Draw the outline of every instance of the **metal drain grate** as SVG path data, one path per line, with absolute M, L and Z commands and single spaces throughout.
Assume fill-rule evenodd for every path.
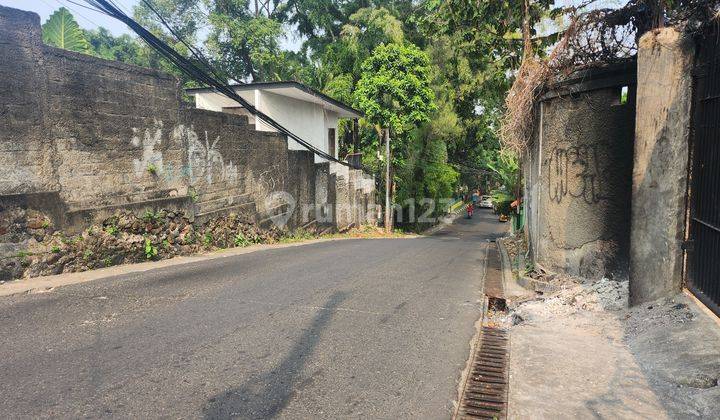
M 471 370 L 466 382 L 457 418 L 462 419 L 505 419 L 507 415 L 508 367 L 508 349 L 509 341 L 507 331 L 490 327 L 483 327 L 479 339 L 479 345 L 473 359 Z

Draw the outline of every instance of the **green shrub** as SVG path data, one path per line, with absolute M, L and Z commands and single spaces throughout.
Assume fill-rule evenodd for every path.
M 511 214 L 512 210 L 511 204 L 515 200 L 511 199 L 507 199 L 499 202 L 496 205 L 496 212 L 501 215 L 509 216 Z
M 184 236 L 183 240 L 183 244 L 187 245 L 195 243 L 196 237 L 194 232 L 189 232 L 188 234 Z
M 30 255 L 31 254 L 27 251 L 19 251 L 16 255 L 18 258 L 23 259 L 28 258 L 26 257 Z
M 149 209 L 148 208 L 143 215 L 142 219 L 146 222 L 153 222 L 157 220 L 158 218 L 158 214 Z
M 509 215 L 512 211 L 511 204 L 514 200 L 512 196 L 507 193 L 503 191 L 493 191 L 491 194 L 494 209 L 497 214 L 505 215 Z
M 235 235 L 234 239 L 234 243 L 236 247 L 245 247 L 251 245 L 251 241 L 247 239 L 243 233 L 239 232 Z
M 196 190 L 191 188 L 191 189 L 188 190 L 188 196 L 191 200 L 194 203 L 198 201 L 199 196 Z
M 158 255 L 158 250 L 155 246 L 154 247 L 150 239 L 146 238 L 145 241 L 144 250 L 146 258 L 146 259 L 150 260 L 154 258 Z
M 212 245 L 213 241 L 213 238 L 211 234 L 210 233 L 206 233 L 203 238 L 203 243 L 205 246 L 209 246 Z

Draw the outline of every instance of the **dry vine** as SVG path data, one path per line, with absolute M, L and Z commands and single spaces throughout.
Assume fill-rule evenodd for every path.
M 500 135 L 504 146 L 522 155 L 530 143 L 535 125 L 535 106 L 539 96 L 547 86 L 578 70 L 604 66 L 632 58 L 637 54 L 637 41 L 643 33 L 658 26 L 685 24 L 687 29 L 696 29 L 698 22 L 706 22 L 718 15 L 718 0 L 687 0 L 679 2 L 676 8 L 667 11 L 659 0 L 633 0 L 621 9 L 600 9 L 578 14 L 575 8 L 564 10 L 570 22 L 550 54 L 542 59 L 534 53 L 530 36 L 530 25 L 527 11 L 529 6 L 526 0 L 526 18 L 523 25 L 524 52 L 522 64 L 518 70 L 515 81 L 506 98 L 506 111 L 501 124 Z

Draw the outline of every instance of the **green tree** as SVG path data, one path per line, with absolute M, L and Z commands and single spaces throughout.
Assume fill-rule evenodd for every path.
M 91 48 L 92 54 L 103 59 L 119 61 L 130 64 L 146 67 L 151 67 L 142 51 L 143 45 L 130 35 L 124 34 L 118 37 L 113 36 L 106 28 L 100 27 L 93 30 L 85 31 L 85 36 L 89 43 Z
M 206 14 L 198 0 L 153 0 L 151 3 L 155 11 L 151 10 L 145 2 L 139 2 L 134 8 L 134 18 L 142 25 L 167 44 L 186 57 L 192 59 L 192 55 L 186 46 L 175 37 L 163 24 L 158 14 L 174 31 L 178 35 L 190 45 L 197 45 L 199 40 L 198 34 L 200 30 L 206 23 Z M 140 60 L 149 67 L 160 70 L 178 77 L 185 85 L 194 86 L 192 82 L 176 67 L 165 59 L 162 55 L 142 42 L 140 50 Z
M 428 51 L 434 67 L 440 70 L 441 77 L 434 81 L 435 87 L 445 83 L 444 92 L 453 92 L 447 98 L 458 118 L 461 134 L 448 139 L 449 160 L 461 170 L 461 182 L 473 187 L 492 179 L 497 182 L 502 182 L 499 175 L 488 166 L 497 154 L 500 147 L 498 132 L 500 119 L 503 114 L 505 96 L 513 81 L 514 72 L 520 65 L 523 49 L 521 28 L 525 17 L 524 2 L 471 2 L 463 0 L 427 0 L 422 2 L 423 10 L 414 17 L 420 31 L 426 39 Z M 529 3 L 532 34 L 538 54 L 542 54 L 544 47 L 553 41 L 553 37 L 538 37 L 533 25 L 551 14 L 551 0 L 535 0 Z
M 383 130 L 388 130 L 391 138 L 391 156 L 385 156 L 385 164 L 391 166 L 399 166 L 401 171 L 410 150 L 409 132 L 421 124 L 428 121 L 432 112 L 436 109 L 433 92 L 430 86 L 430 69 L 428 56 L 413 44 L 380 44 L 362 65 L 362 74 L 356 89 L 356 103 L 365 114 L 365 119 L 376 129 L 377 137 L 373 145 L 380 147 L 380 139 Z M 385 188 L 390 191 L 392 203 L 393 178 L 392 174 L 390 182 L 386 182 Z
M 500 181 L 501 184 L 507 192 L 511 193 L 514 198 L 521 196 L 522 181 L 518 156 L 511 150 L 502 149 L 494 152 L 488 160 L 487 166 L 496 176 Z
M 232 78 L 237 80 L 268 81 L 292 78 L 294 70 L 298 66 L 291 63 L 294 56 L 280 49 L 280 41 L 283 34 L 283 29 L 280 22 L 264 16 L 254 17 L 247 8 L 241 7 L 236 8 L 218 7 L 210 14 L 210 21 L 213 28 L 207 42 L 208 47 L 217 65 Z
M 388 128 L 392 135 L 402 138 L 407 131 L 428 120 L 431 112 L 435 110 L 434 95 L 430 85 L 430 65 L 428 55 L 412 44 L 380 44 L 362 65 L 362 73 L 356 89 L 356 103 L 365 114 L 366 120 L 372 124 L 380 134 L 381 129 Z M 403 145 L 399 142 L 397 148 Z
M 61 7 L 52 14 L 42 26 L 42 37 L 45 44 L 72 51 L 87 53 L 90 51 L 90 46 L 82 30 L 77 23 L 70 11 L 63 7 Z
M 425 124 L 421 128 L 413 130 L 409 144 L 408 157 L 398 172 L 397 179 L 397 201 L 401 203 L 403 208 L 405 226 L 414 230 L 421 230 L 424 222 L 417 219 L 418 215 L 439 216 L 445 212 L 444 204 L 453 194 L 456 189 L 459 173 L 447 161 L 448 156 L 445 141 L 435 133 L 432 124 Z M 411 220 L 410 215 L 416 216 Z

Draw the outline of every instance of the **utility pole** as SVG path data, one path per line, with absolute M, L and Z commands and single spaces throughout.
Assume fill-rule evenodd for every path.
M 392 229 L 392 213 L 390 199 L 390 191 L 391 187 L 390 178 L 391 169 L 390 142 L 389 129 L 385 128 L 383 133 L 385 142 L 386 153 L 386 165 L 385 188 L 385 215 L 384 220 L 386 233 L 391 233 Z

